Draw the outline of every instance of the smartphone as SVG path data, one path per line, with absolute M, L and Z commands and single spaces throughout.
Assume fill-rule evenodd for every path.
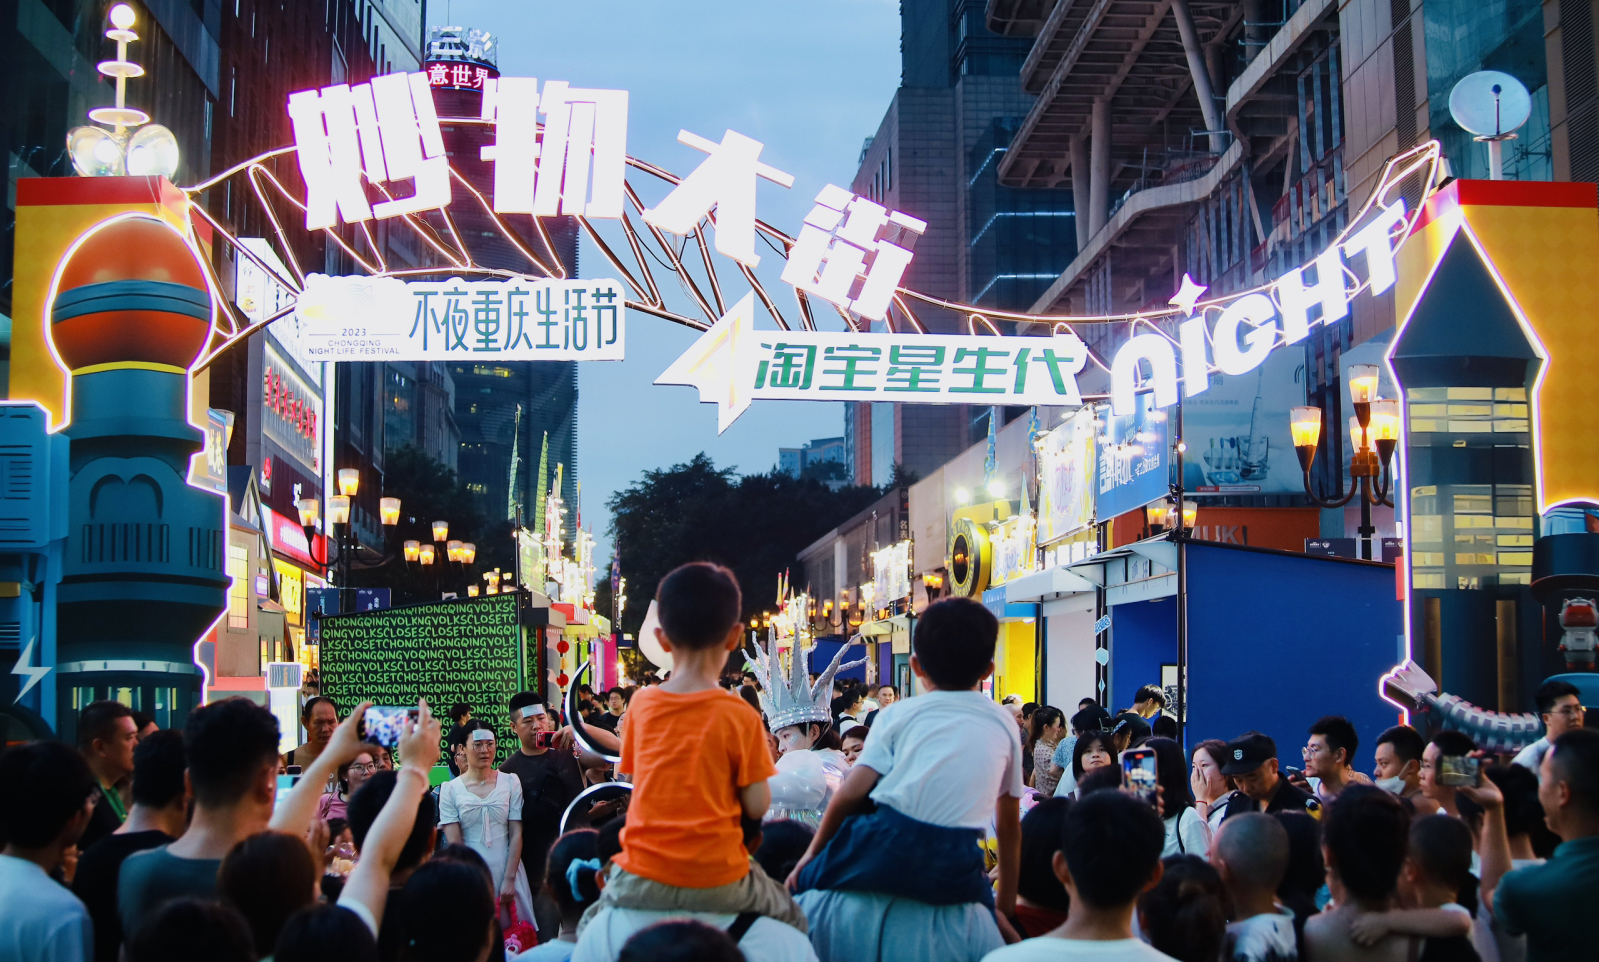
M 1439 757 L 1436 778 L 1437 784 L 1455 787 L 1467 786 L 1472 787 L 1479 785 L 1481 760 L 1475 757 L 1456 755 L 1443 755 Z
M 1124 783 L 1128 790 L 1154 807 L 1157 802 L 1157 780 L 1156 757 L 1154 749 L 1140 748 L 1126 750 L 1122 755 L 1122 763 L 1124 771 Z
M 546 749 L 554 747 L 556 732 L 540 731 L 535 734 L 535 748 L 542 748 Z
M 418 709 L 399 706 L 372 706 L 367 709 L 363 719 L 364 737 L 394 751 L 397 747 L 404 719 L 410 718 L 414 721 L 418 715 Z
M 1283 767 L 1282 772 L 1283 776 L 1291 780 L 1304 777 L 1304 773 L 1303 769 L 1294 767 Z

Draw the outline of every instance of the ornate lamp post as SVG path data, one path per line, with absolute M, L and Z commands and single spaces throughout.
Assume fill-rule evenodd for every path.
M 1294 407 L 1291 413 L 1291 433 L 1303 472 L 1305 493 L 1313 503 L 1325 509 L 1342 508 L 1358 496 L 1361 512 L 1360 535 L 1362 559 L 1372 560 L 1372 538 L 1376 530 L 1371 521 L 1371 508 L 1375 505 L 1392 506 L 1390 464 L 1397 442 L 1399 430 L 1399 407 L 1397 401 L 1377 398 L 1378 371 L 1376 365 L 1351 365 L 1350 370 L 1350 389 L 1355 415 L 1350 421 L 1351 438 L 1358 443 L 1349 469 L 1350 479 L 1349 491 L 1341 498 L 1330 499 L 1316 493 L 1310 474 L 1322 429 L 1323 411 L 1317 406 Z
M 359 469 L 347 468 L 337 471 L 338 494 L 327 497 L 327 520 L 336 551 L 331 557 L 325 555 L 320 563 L 325 567 L 338 567 L 340 613 L 349 613 L 355 610 L 355 591 L 350 578 L 351 565 L 362 548 L 350 522 L 351 505 L 360 488 Z M 309 543 L 314 550 L 314 532 L 320 513 L 320 506 L 316 498 L 302 498 L 296 504 L 300 522 Z M 379 520 L 385 529 L 392 529 L 398 524 L 401 505 L 399 498 L 383 496 L 380 500 Z M 381 565 L 391 559 L 384 553 L 366 566 Z M 414 542 L 406 542 L 404 547 L 405 557 L 410 561 Z

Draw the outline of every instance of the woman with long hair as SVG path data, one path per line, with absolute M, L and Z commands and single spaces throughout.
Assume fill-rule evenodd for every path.
M 492 726 L 474 718 L 462 726 L 467 735 L 467 768 L 462 774 L 441 786 L 439 798 L 441 826 L 449 843 L 464 844 L 480 854 L 493 875 L 493 887 L 500 905 L 524 922 L 533 920 L 532 895 L 521 858 L 523 801 L 520 780 L 514 775 L 495 770 L 497 742 Z
M 1172 739 L 1156 737 L 1146 741 L 1143 747 L 1151 749 L 1156 753 L 1156 779 L 1161 792 L 1166 838 L 1163 857 L 1174 855 L 1192 855 L 1208 859 L 1211 832 L 1204 818 L 1197 812 L 1180 746 Z
M 1072 763 L 1073 776 L 1077 782 L 1081 783 L 1086 772 L 1114 765 L 1116 757 L 1114 753 L 1112 736 L 1105 732 L 1088 732 L 1079 736 L 1073 750 Z
M 1058 708 L 1045 705 L 1037 708 L 1032 715 L 1026 752 L 1033 758 L 1033 785 L 1037 792 L 1045 798 L 1053 796 L 1060 771 L 1052 762 L 1058 745 L 1065 734 L 1065 716 Z
M 1234 792 L 1231 779 L 1220 771 L 1226 760 L 1226 743 L 1218 739 L 1209 739 L 1198 743 L 1191 756 L 1190 785 L 1196 810 L 1205 819 L 1213 834 L 1218 830 L 1226 809 L 1228 800 Z

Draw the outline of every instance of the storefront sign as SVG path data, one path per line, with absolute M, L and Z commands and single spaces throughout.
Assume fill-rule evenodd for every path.
M 304 605 L 304 586 L 301 569 L 282 560 L 272 559 L 273 567 L 279 578 L 279 603 L 287 614 L 289 623 L 296 625 L 303 625 Z
M 321 446 L 320 437 L 322 402 L 320 392 L 310 386 L 268 343 L 264 353 L 262 393 L 262 432 L 314 474 L 320 471 Z
M 1038 521 L 1038 542 L 1045 546 L 1093 524 L 1095 514 L 1095 456 L 1096 416 L 1093 408 L 1082 408 L 1067 417 L 1063 423 L 1038 441 L 1037 447 L 1040 475 L 1040 487 Z
M 295 309 L 308 356 L 319 361 L 440 360 L 623 360 L 626 296 L 620 284 L 611 279 L 472 281 L 402 281 L 392 277 L 309 275 Z
M 909 541 L 902 541 L 871 553 L 873 567 L 872 600 L 875 607 L 887 607 L 895 601 L 908 597 L 910 593 L 910 553 L 911 545 Z
M 235 416 L 233 412 L 208 409 L 205 426 L 205 439 L 202 454 L 191 462 L 190 483 L 224 494 L 227 494 L 227 451 Z
M 298 523 L 264 506 L 262 510 L 268 526 L 268 533 L 271 549 L 308 567 L 315 568 L 320 567 L 311 554 L 311 546 L 306 538 L 304 530 Z M 318 533 L 317 537 L 319 551 L 324 550 L 323 536 Z
M 1041 337 L 814 331 L 754 331 L 753 295 L 746 295 L 666 370 L 654 383 L 690 385 L 699 389 L 701 401 L 718 404 L 718 429 L 723 432 L 755 399 L 812 400 L 1001 405 L 1080 405 L 1076 376 L 1087 362 L 1087 347 L 1071 332 Z
M 1194 496 L 1252 494 L 1303 494 L 1303 478 L 1289 432 L 1289 409 L 1305 403 L 1304 362 L 1301 352 L 1277 352 L 1250 374 L 1234 378 L 1211 373 L 1209 390 L 1183 403 L 1183 434 L 1188 449 L 1184 461 L 1185 489 Z
M 328 616 L 320 621 L 321 692 L 343 705 L 368 700 L 381 705 L 414 705 L 424 696 L 430 705 L 449 705 L 460 702 L 482 707 L 502 705 L 522 687 L 522 645 L 516 595 L 497 595 L 480 598 Z M 516 744 L 502 713 L 489 712 L 501 716 L 498 736 L 502 747 Z
M 1037 569 L 1037 549 L 1035 520 L 1029 513 L 1012 516 L 994 525 L 989 536 L 992 558 L 989 585 L 997 586 Z
M 1168 495 L 1170 483 L 1170 445 L 1166 412 L 1158 409 L 1152 395 L 1138 395 L 1133 416 L 1107 416 L 1103 418 L 1105 434 L 1099 437 L 1096 506 L 1096 517 L 1105 522 Z

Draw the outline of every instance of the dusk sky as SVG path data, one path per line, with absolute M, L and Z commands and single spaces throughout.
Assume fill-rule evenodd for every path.
M 899 82 L 899 14 L 896 0 L 811 0 L 799 5 L 763 0 L 688 0 L 681 2 L 591 0 L 581 3 L 434 0 L 428 7 L 430 26 L 455 25 L 488 30 L 496 37 L 501 74 L 570 81 L 575 86 L 629 89 L 629 153 L 683 176 L 706 155 L 676 142 L 680 128 L 716 141 L 730 128 L 766 144 L 761 160 L 795 176 L 791 191 L 763 181 L 758 189 L 758 216 L 793 235 L 825 183 L 851 184 L 864 138 L 875 132 Z M 694 388 L 651 384 L 697 335 L 686 327 L 635 312 L 628 317 L 627 361 L 580 363 L 578 478 L 583 482 L 583 521 L 599 541 L 597 557 L 603 566 L 611 551 L 605 500 L 649 469 L 686 461 L 702 449 L 720 466 L 736 465 L 742 474 L 766 471 L 776 463 L 778 448 L 843 433 L 841 403 L 758 401 L 720 437 L 716 432 L 716 406 L 698 403 Z M 767 250 L 758 273 L 787 316 L 795 315 L 791 290 L 776 279 L 782 260 Z M 605 274 L 609 266 L 592 246 L 584 245 L 580 268 L 585 277 Z M 723 284 L 729 305 L 748 292 L 748 285 L 725 270 Z M 643 182 L 629 173 L 649 204 L 660 198 L 643 192 Z M 671 277 L 657 268 L 657 282 L 665 288 Z M 772 327 L 760 313 L 757 327 Z

